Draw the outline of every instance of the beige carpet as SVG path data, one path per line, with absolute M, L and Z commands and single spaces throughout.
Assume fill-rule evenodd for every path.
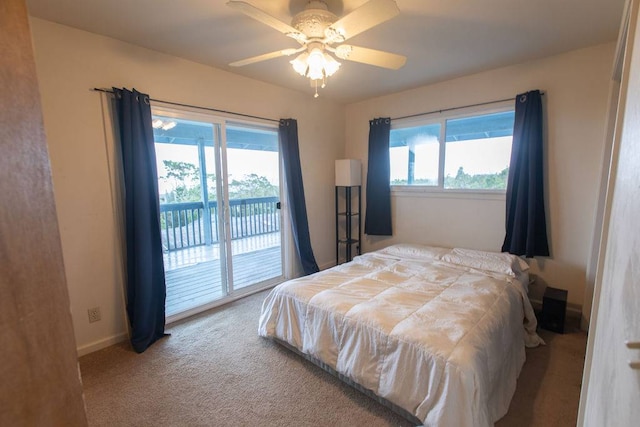
M 80 359 L 89 424 L 95 426 L 409 426 L 404 419 L 277 344 L 257 336 L 257 322 L 264 292 L 170 326 L 167 331 L 172 335 L 157 343 L 141 355 L 135 354 L 125 342 L 85 356 Z M 586 335 L 580 331 L 561 335 L 540 331 L 549 346 L 527 350 L 527 358 L 509 413 L 496 426 L 575 426 Z

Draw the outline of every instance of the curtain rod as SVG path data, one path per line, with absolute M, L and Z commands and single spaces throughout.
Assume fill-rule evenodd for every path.
M 438 110 L 427 112 L 420 113 L 393 118 L 389 120 L 397 120 L 416 117 L 426 115 L 451 111 L 467 108 L 486 105 L 492 104 L 509 101 L 515 98 L 506 98 L 508 99 L 503 99 L 474 104 L 463 106 L 454 107 Z M 541 92 L 541 96 L 545 94 L 544 92 Z
M 246 114 L 212 108 L 180 103 L 150 98 L 149 97 L 150 101 L 166 104 L 203 110 L 210 111 L 244 117 L 257 119 L 279 123 L 281 121 L 277 119 L 268 118 Z M 98 88 L 92 88 L 91 90 L 105 93 L 114 94 L 113 90 L 104 89 Z

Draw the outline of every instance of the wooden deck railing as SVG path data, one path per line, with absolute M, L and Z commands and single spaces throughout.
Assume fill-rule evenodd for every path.
M 220 241 L 218 221 L 218 201 L 210 201 L 206 207 L 203 202 L 193 202 L 160 204 L 161 228 L 162 242 L 164 251 L 170 251 L 202 245 L 214 244 Z M 260 198 L 241 199 L 229 200 L 231 236 L 232 240 L 280 231 L 280 217 L 277 207 L 278 197 L 262 197 Z

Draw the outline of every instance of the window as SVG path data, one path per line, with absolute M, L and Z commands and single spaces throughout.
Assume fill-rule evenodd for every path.
M 391 130 L 390 145 L 390 172 L 392 185 L 418 185 L 437 186 L 439 173 L 440 132 L 441 127 L 440 123 L 422 126 Z
M 506 190 L 515 113 L 512 109 L 504 110 L 495 112 L 425 120 L 418 125 L 392 125 L 390 137 L 390 180 L 392 186 L 419 186 L 441 190 Z

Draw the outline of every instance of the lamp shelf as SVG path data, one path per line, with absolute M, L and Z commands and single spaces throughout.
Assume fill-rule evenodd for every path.
M 355 248 L 355 255 L 361 255 L 361 217 L 360 213 L 361 209 L 361 188 L 359 184 L 356 186 L 335 186 L 335 192 L 336 214 L 336 264 L 340 264 L 343 262 L 350 262 L 353 257 Z
M 361 254 L 361 185 L 362 181 L 361 176 L 361 164 L 360 160 L 354 159 L 340 159 L 335 161 L 335 200 L 336 222 L 336 264 L 341 264 L 341 262 L 351 262 L 354 248 L 356 256 Z

